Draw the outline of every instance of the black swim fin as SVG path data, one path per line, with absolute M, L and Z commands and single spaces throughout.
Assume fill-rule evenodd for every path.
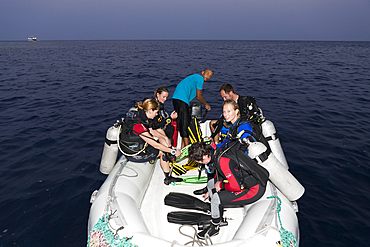
M 185 211 L 172 211 L 174 212 L 169 212 L 167 215 L 167 219 L 169 223 L 172 223 L 184 225 L 197 225 L 199 230 L 205 228 L 210 225 L 212 220 L 210 215 L 202 213 L 193 212 Z M 224 217 L 220 223 L 220 226 L 227 226 L 228 224 L 227 220 Z
M 211 215 L 206 214 L 202 213 L 193 212 L 179 211 L 175 211 L 173 212 L 169 212 L 167 215 L 167 219 L 169 223 L 172 223 L 186 225 L 200 225 L 209 224 L 211 221 Z
M 167 195 L 166 196 L 164 200 L 165 205 L 171 206 L 184 209 L 192 209 L 202 211 L 208 213 L 212 212 L 211 211 L 210 203 L 205 202 L 193 196 L 186 194 L 174 192 L 172 192 Z

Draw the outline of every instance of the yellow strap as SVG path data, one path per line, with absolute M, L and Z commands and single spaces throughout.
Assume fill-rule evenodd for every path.
M 191 160 L 188 160 L 188 162 L 182 166 L 187 170 L 192 170 L 197 169 L 199 164 L 195 161 Z
M 197 141 L 200 142 L 201 140 L 202 135 L 200 130 L 198 126 L 196 118 L 195 119 L 195 125 L 198 137 Z
M 194 140 L 196 140 L 194 135 L 192 131 L 191 130 L 190 126 L 188 127 L 189 133 L 192 135 L 190 136 L 189 134 L 189 137 L 192 143 L 197 142 Z
M 170 166 L 173 166 L 174 167 L 172 171 L 174 173 L 179 176 L 180 175 L 182 175 L 186 173 L 187 171 L 186 169 L 177 163 L 175 162 L 170 162 Z

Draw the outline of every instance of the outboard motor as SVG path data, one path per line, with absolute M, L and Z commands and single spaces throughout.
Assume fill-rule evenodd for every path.
M 115 164 L 118 154 L 118 150 L 117 137 L 119 133 L 120 129 L 120 125 L 118 121 L 114 126 L 112 126 L 107 130 L 104 147 L 102 155 L 102 157 L 100 165 L 100 172 L 104 174 L 109 174 L 113 168 Z

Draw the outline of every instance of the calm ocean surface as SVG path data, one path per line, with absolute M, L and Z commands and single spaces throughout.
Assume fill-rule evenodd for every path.
M 370 42 L 295 42 L 273 41 L 58 41 L 42 42 L 0 42 L 0 246 L 85 246 L 87 241 L 87 223 L 90 205 L 89 201 L 91 193 L 100 187 L 105 178 L 98 170 L 106 131 L 116 120 L 121 118 L 134 101 L 151 96 L 156 88 L 163 85 L 168 87 L 172 94 L 177 83 L 186 76 L 210 67 L 215 74 L 204 86 L 203 95 L 212 108 L 206 117 L 215 118 L 221 114 L 222 100 L 217 90 L 225 82 L 231 83 L 239 94 L 254 96 L 268 119 L 272 120 L 280 134 L 282 145 L 292 173 L 306 187 L 306 193 L 298 202 L 301 237 L 300 246 L 369 246 L 370 238 L 370 154 Z M 170 99 L 166 104 L 166 109 L 173 109 Z

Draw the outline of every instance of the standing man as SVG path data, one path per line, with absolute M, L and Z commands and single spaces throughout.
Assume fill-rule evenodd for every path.
M 182 138 L 182 147 L 188 146 L 189 142 L 189 138 L 187 129 L 190 124 L 191 120 L 190 111 L 190 103 L 195 97 L 205 106 L 208 111 L 211 109 L 210 105 L 203 99 L 202 95 L 203 83 L 211 78 L 213 74 L 212 70 L 206 69 L 199 74 L 194 74 L 187 77 L 180 82 L 177 86 L 174 93 L 172 98 L 174 109 L 178 115 L 177 122 L 180 134 Z

